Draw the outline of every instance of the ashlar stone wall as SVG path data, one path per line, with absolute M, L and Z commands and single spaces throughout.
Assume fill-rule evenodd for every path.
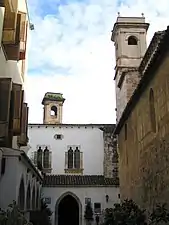
M 169 73 L 169 52 L 165 59 L 155 73 L 155 75 L 145 90 L 137 101 L 136 105 L 122 128 L 118 137 L 119 155 L 119 166 L 120 186 L 121 198 L 131 198 L 140 205 L 147 208 L 152 208 L 157 203 L 169 202 Z M 150 92 L 153 92 L 154 98 L 152 103 L 150 99 Z M 152 111 L 152 106 L 154 107 L 153 112 Z

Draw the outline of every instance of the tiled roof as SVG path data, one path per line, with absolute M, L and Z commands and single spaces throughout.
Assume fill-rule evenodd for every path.
M 100 175 L 47 175 L 44 177 L 43 186 L 48 187 L 67 186 L 119 186 L 119 181 L 118 179 L 110 178 L 105 178 L 104 176 Z
M 159 45 L 161 40 L 163 37 L 165 33 L 165 31 L 158 31 L 157 33 L 156 31 L 152 39 L 144 56 L 142 61 L 141 62 L 139 67 L 139 71 L 142 76 L 144 75 L 144 73 L 151 62 L 151 61 L 153 58 L 154 54 L 155 54 L 157 49 Z
M 45 95 L 42 101 L 42 103 L 43 105 L 46 100 L 53 101 L 59 101 L 64 102 L 65 100 L 65 98 L 63 98 L 63 94 L 62 93 L 58 93 L 49 92 L 45 93 Z

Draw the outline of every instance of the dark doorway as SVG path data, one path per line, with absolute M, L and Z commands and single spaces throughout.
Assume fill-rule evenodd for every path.
M 79 207 L 78 203 L 74 197 L 70 195 L 66 195 L 60 202 L 59 204 L 58 211 L 58 225 L 79 225 Z

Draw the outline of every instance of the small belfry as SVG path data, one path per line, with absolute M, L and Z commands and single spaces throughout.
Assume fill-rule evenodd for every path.
M 63 94 L 59 93 L 47 92 L 44 97 L 42 101 L 43 106 L 44 104 L 44 108 L 43 123 L 46 124 L 60 124 L 62 123 L 63 109 L 63 104 L 65 100 L 65 98 L 63 98 Z

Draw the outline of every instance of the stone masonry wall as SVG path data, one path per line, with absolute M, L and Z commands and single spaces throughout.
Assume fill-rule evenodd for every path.
M 117 116 L 117 123 L 121 117 L 122 114 L 126 106 L 138 84 L 140 80 L 140 77 L 138 72 L 137 69 L 125 69 L 124 71 L 125 75 L 121 86 L 120 89 L 117 85 L 119 85 L 116 83 L 116 98 Z
M 108 178 L 118 178 L 118 162 L 117 145 L 117 141 L 115 137 L 114 137 L 112 132 L 104 132 L 104 176 Z
M 169 202 L 169 78 L 168 74 L 169 68 L 169 53 L 166 58 L 160 66 L 155 76 L 144 92 L 141 96 L 132 112 L 126 122 L 126 125 L 122 128 L 118 137 L 119 155 L 119 168 L 120 184 L 121 198 L 131 198 L 137 203 L 142 206 L 150 209 L 157 203 Z M 150 104 L 149 99 L 150 89 L 152 89 L 154 93 L 155 120 L 152 119 L 152 114 L 150 111 Z M 156 130 L 153 130 L 152 125 L 155 125 Z

